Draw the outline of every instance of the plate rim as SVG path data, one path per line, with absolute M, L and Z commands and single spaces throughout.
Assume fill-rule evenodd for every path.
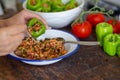
M 10 54 L 8 54 L 8 56 L 16 60 L 24 61 L 35 62 L 39 62 L 50 61 L 54 60 L 63 59 L 68 57 L 72 55 L 78 51 L 80 47 L 80 45 L 79 44 L 75 44 L 77 45 L 75 49 L 76 50 L 74 50 L 69 53 L 66 54 L 68 55 L 63 55 L 59 57 L 45 60 L 36 60 L 28 59 L 17 56 L 16 57 Z M 72 36 L 77 40 L 79 40 L 79 39 L 69 32 L 64 30 L 52 29 L 49 30 L 55 30 L 59 31 L 64 32 Z

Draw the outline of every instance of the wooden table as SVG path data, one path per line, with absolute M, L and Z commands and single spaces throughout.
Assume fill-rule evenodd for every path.
M 45 66 L 35 66 L 23 63 L 19 61 L 14 60 L 10 58 L 7 56 L 0 57 L 0 80 L 120 80 L 120 58 L 116 57 L 111 57 L 107 55 L 103 52 L 103 49 L 99 46 L 80 46 L 80 48 L 78 51 L 78 52 L 71 56 L 58 62 L 57 63 Z M 96 40 L 96 39 L 95 35 L 94 30 L 92 34 L 89 38 L 83 40 L 92 40 L 90 41 Z M 60 29 L 63 30 L 70 32 L 70 26 L 66 27 Z
M 0 80 L 120 80 L 120 58 L 116 57 L 118 56 L 112 57 L 111 57 L 105 54 L 103 50 L 100 46 L 80 46 L 80 49 L 73 55 L 54 64 L 49 65 L 45 66 L 35 66 L 26 64 L 19 61 L 14 60 L 10 58 L 7 56 L 0 57 Z M 94 30 L 89 38 L 85 39 L 81 39 L 79 40 L 90 41 L 94 41 L 96 40 L 96 36 Z M 8 18 L 9 17 L 16 14 L 10 11 L 9 14 L 6 14 L 2 16 L 0 16 L 0 19 Z M 68 27 L 61 28 L 59 29 L 65 31 L 70 32 L 71 28 L 70 26 L 66 26 Z

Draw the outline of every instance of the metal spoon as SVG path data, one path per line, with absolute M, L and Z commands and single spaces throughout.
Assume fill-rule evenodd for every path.
M 99 45 L 101 44 L 97 41 L 65 41 L 65 39 L 61 37 L 56 38 L 64 43 L 70 43 L 83 45 Z
M 27 27 L 28 32 L 27 30 L 27 35 L 32 38 L 33 41 L 38 41 L 36 39 L 32 37 L 31 33 L 30 33 L 28 28 Z

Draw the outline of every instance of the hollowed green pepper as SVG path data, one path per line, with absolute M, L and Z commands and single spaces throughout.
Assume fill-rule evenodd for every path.
M 120 42 L 120 38 L 118 34 L 109 34 L 105 36 L 104 39 L 104 43 L 103 48 L 106 53 L 111 56 L 115 56 L 115 55 L 117 52 L 117 48 Z
M 27 9 L 29 9 L 35 11 L 41 11 L 42 10 L 41 5 L 41 0 L 27 0 Z
M 103 42 L 104 37 L 109 34 L 113 33 L 113 30 L 112 25 L 105 22 L 103 22 L 96 25 L 96 33 L 97 39 L 100 43 L 100 46 L 103 46 L 104 43 Z
M 41 3 L 42 7 L 42 12 L 50 12 L 51 10 L 51 4 L 49 0 L 42 0 L 42 5 Z
M 65 10 L 73 9 L 74 8 L 78 6 L 76 2 L 76 0 L 70 0 L 69 2 L 65 4 Z
M 51 4 L 52 8 L 52 12 L 57 12 L 65 10 L 64 9 L 64 2 L 63 4 L 62 0 L 52 0 L 51 2 L 52 6 Z
M 41 34 L 45 33 L 46 28 L 44 23 L 38 19 L 37 18 L 33 18 L 29 20 L 27 24 L 28 28 L 29 31 L 32 37 L 36 38 L 40 36 Z

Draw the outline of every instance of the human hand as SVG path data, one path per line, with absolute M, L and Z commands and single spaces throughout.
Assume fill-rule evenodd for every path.
M 47 29 L 48 29 L 48 26 L 44 19 L 37 15 L 25 10 L 24 10 L 20 12 L 14 16 L 8 19 L 1 21 L 2 22 L 1 26 L 2 24 L 2 28 L 0 28 L 0 56 L 9 54 L 10 53 L 14 51 L 19 45 L 22 41 L 25 35 L 26 30 L 27 32 L 27 27 L 26 23 L 27 23 L 29 19 L 33 18 L 37 18 L 41 20 L 45 24 Z
M 26 10 L 22 10 L 19 14 L 17 14 L 14 16 L 8 19 L 7 20 L 7 24 L 6 22 L 7 25 L 20 24 L 25 24 L 25 26 L 29 19 L 30 20 L 32 18 L 37 18 L 41 20 L 46 26 L 46 29 L 48 29 L 48 26 L 46 22 L 43 18 L 38 15 Z
M 6 55 L 9 54 L 9 53 L 14 51 L 19 45 L 22 41 L 22 40 L 24 37 L 24 36 L 26 29 L 26 25 L 20 24 L 22 25 L 12 25 L 8 27 L 2 28 L 0 28 L 0 56 Z

